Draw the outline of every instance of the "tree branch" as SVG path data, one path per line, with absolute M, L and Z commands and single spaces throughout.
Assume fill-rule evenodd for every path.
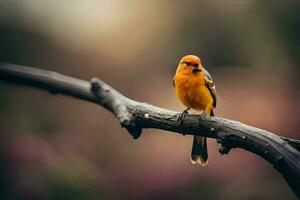
M 214 117 L 204 120 L 199 120 L 199 116 L 193 115 L 187 115 L 180 124 L 178 118 L 180 113 L 156 107 L 146 103 L 137 102 L 126 97 L 99 79 L 94 77 L 90 82 L 45 70 L 22 66 L 0 62 L 0 80 L 31 86 L 47 90 L 54 94 L 58 93 L 89 101 L 98 104 L 102 106 L 114 114 L 124 128 L 125 127 L 134 138 L 138 138 L 144 128 L 155 128 L 182 134 L 187 134 L 203 136 L 216 139 L 221 145 L 219 152 L 226 155 L 232 148 L 242 148 L 260 156 L 271 164 L 283 175 L 287 182 L 298 197 L 300 197 L 300 141 L 284 137 L 280 137 L 270 132 L 235 121 L 223 118 Z

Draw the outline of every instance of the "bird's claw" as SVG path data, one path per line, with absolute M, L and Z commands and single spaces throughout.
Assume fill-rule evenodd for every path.
M 189 108 L 185 109 L 180 115 L 179 114 L 178 121 L 180 124 L 181 126 L 183 124 L 183 120 L 186 116 L 187 114 L 188 116 L 188 110 L 191 108 Z
M 199 121 L 207 120 L 208 119 L 208 115 L 207 117 L 206 113 L 202 112 L 204 113 L 200 114 Z

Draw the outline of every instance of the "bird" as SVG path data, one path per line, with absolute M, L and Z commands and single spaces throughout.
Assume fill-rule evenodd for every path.
M 217 94 L 215 85 L 211 76 L 207 70 L 203 66 L 199 57 L 195 55 L 187 55 L 182 57 L 178 65 L 175 75 L 173 79 L 173 83 L 175 90 L 176 95 L 180 101 L 186 108 L 179 117 L 180 122 L 188 113 L 188 110 L 192 109 L 198 111 L 204 111 L 200 116 L 199 120 L 203 119 L 207 119 L 211 116 L 215 116 L 213 110 L 217 104 Z M 191 160 L 192 164 L 198 164 L 203 166 L 207 166 L 208 160 L 207 141 L 206 137 L 198 136 L 194 136 L 193 140 L 191 156 Z

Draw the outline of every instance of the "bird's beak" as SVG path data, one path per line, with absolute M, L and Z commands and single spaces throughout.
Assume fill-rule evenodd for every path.
M 195 65 L 192 70 L 194 71 L 192 72 L 197 72 L 201 71 L 198 66 L 199 65 Z

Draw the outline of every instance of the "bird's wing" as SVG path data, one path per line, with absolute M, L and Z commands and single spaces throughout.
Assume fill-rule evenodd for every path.
M 177 76 L 174 76 L 173 79 L 173 85 L 175 88 L 175 77 Z
M 216 107 L 217 103 L 217 94 L 215 85 L 211 76 L 208 71 L 207 71 L 203 68 L 204 69 L 203 72 L 203 73 L 205 77 L 206 85 L 210 92 L 213 98 L 214 102 L 213 101 L 213 106 Z

